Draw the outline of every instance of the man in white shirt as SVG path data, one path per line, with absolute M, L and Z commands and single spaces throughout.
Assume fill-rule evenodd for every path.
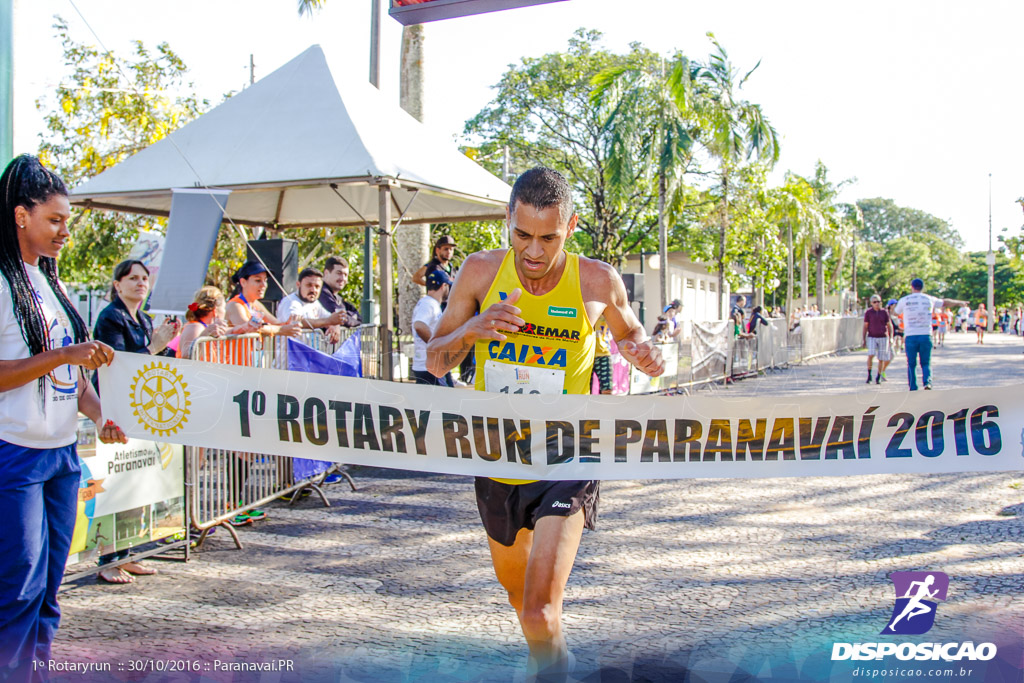
M 336 343 L 340 340 L 340 325 L 345 315 L 343 310 L 331 313 L 318 301 L 323 283 L 323 276 L 317 269 L 307 268 L 299 273 L 298 290 L 284 297 L 278 306 L 276 315 L 277 319 L 286 320 L 295 317 L 303 329 L 324 329 L 329 342 Z
M 958 309 L 956 330 L 960 332 L 966 332 L 966 326 L 967 322 L 970 318 L 971 309 L 967 305 L 963 305 Z
M 922 381 L 925 390 L 932 390 L 930 359 L 932 350 L 931 327 L 933 310 L 964 303 L 958 300 L 937 298 L 923 293 L 923 280 L 915 277 L 911 282 L 912 293 L 903 297 L 897 302 L 895 312 L 903 316 L 905 340 L 904 345 L 908 363 L 908 378 L 910 391 L 918 390 L 916 372 L 917 365 L 920 358 Z
M 431 338 L 442 313 L 441 304 L 446 301 L 453 281 L 443 269 L 434 269 L 426 274 L 426 294 L 417 302 L 412 315 L 413 338 L 414 342 L 413 376 L 417 384 L 424 384 L 442 386 L 451 386 L 448 382 L 449 375 L 440 378 L 436 377 L 427 370 L 427 345 Z

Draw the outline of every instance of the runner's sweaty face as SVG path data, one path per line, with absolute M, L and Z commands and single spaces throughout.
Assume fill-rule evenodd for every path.
M 540 280 L 552 273 L 564 262 L 563 251 L 566 241 L 576 227 L 577 219 L 575 213 L 566 224 L 561 221 L 559 207 L 553 206 L 540 209 L 531 205 L 517 202 L 514 211 L 507 217 L 512 247 L 514 252 L 516 269 L 521 276 L 530 280 Z

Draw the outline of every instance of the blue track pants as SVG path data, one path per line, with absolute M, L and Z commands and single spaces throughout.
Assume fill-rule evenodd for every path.
M 80 471 L 75 444 L 55 449 L 32 449 L 0 441 L 0 681 L 29 681 L 46 680 L 45 670 L 34 665 L 35 661 L 46 662 L 51 658 L 50 648 L 59 623 L 60 613 L 56 597 L 67 561 L 76 518 Z

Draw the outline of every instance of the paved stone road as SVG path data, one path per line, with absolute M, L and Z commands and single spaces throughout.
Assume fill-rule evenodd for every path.
M 951 576 L 950 595 L 925 641 L 945 642 L 993 634 L 1024 642 L 1024 473 L 988 473 L 754 480 L 621 481 L 603 483 L 599 531 L 586 533 L 568 588 L 565 623 L 581 681 L 727 680 L 738 670 L 770 680 L 828 679 L 831 642 L 874 640 L 891 613 L 893 590 L 887 574 L 900 570 L 939 570 Z M 515 618 L 491 572 L 484 535 L 478 523 L 471 483 L 464 478 L 356 468 L 357 493 L 340 484 L 329 487 L 330 509 L 307 499 L 293 508 L 275 503 L 268 519 L 240 531 L 246 548 L 237 551 L 224 531 L 214 536 L 191 562 L 150 561 L 162 572 L 127 586 L 108 586 L 83 578 L 60 595 L 65 617 L 54 648 L 58 661 L 82 662 L 186 659 L 212 666 L 216 660 L 253 663 L 292 657 L 300 674 L 274 673 L 233 680 L 512 681 L 526 654 Z M 1005 385 L 1024 381 L 1024 343 L 994 334 L 984 347 L 975 346 L 972 335 L 949 335 L 948 347 L 935 351 L 935 388 Z M 818 392 L 843 393 L 864 390 L 863 353 L 829 358 L 715 391 L 733 396 Z M 95 680 L 232 680 L 229 674 L 133 674 L 115 673 Z M 906 391 L 905 360 L 897 359 L 880 391 Z

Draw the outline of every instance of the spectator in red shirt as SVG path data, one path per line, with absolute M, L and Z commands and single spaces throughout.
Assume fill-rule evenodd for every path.
M 885 371 L 892 359 L 892 351 L 891 342 L 894 332 L 892 322 L 888 313 L 883 309 L 881 300 L 878 295 L 873 295 L 870 299 L 870 307 L 864 314 L 863 342 L 868 351 L 866 383 L 871 383 L 873 359 L 878 355 L 878 371 L 874 378 L 876 385 L 884 380 Z

